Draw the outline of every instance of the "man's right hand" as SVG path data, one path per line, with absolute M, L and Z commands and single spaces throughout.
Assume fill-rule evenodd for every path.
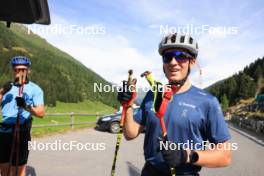
M 12 86 L 12 82 L 9 81 L 5 83 L 0 90 L 0 94 L 4 95 L 9 91 L 11 90 Z
M 123 88 L 120 90 L 119 90 L 117 98 L 118 100 L 121 104 L 125 103 L 129 103 L 129 105 L 132 105 L 134 101 L 136 98 L 136 91 L 135 89 L 132 93 L 132 90 L 129 89 L 129 86 L 127 81 L 123 81 Z M 136 81 L 137 80 L 133 80 L 133 83 L 135 87 Z
M 22 97 L 16 97 L 16 102 L 18 107 L 22 108 L 26 108 L 26 106 L 27 106 L 24 98 Z

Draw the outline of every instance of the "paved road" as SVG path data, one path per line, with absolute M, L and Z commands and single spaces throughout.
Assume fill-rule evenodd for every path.
M 116 135 L 110 134 L 106 132 L 99 132 L 92 129 L 81 130 L 83 131 L 71 132 L 61 135 L 56 135 L 48 138 L 36 139 L 35 140 L 41 148 L 41 143 L 53 143 L 57 141 L 62 144 L 71 141 L 76 141 L 84 144 L 99 143 L 105 143 L 105 150 L 91 151 L 86 150 L 82 151 L 75 150 L 69 151 L 35 151 L 31 151 L 29 161 L 28 176 L 57 176 L 61 175 L 66 176 L 86 176 L 88 175 L 109 176 L 112 162 L 116 138 Z M 221 169 L 210 169 L 204 168 L 202 172 L 202 176 L 249 176 L 264 175 L 264 147 L 247 138 L 233 130 L 231 130 L 232 142 L 237 142 L 239 149 L 233 152 L 233 161 L 231 166 Z M 140 176 L 140 171 L 144 163 L 143 152 L 142 148 L 144 135 L 140 135 L 136 140 L 128 141 L 123 140 L 121 146 L 117 164 L 117 176 L 124 176 L 128 175 L 135 176 Z

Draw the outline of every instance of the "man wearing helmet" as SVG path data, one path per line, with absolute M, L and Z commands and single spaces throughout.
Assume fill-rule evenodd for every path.
M 2 109 L 2 115 L 3 119 L 0 128 L 0 171 L 2 176 L 13 176 L 16 172 L 16 164 L 18 164 L 18 176 L 25 176 L 26 172 L 26 165 L 28 158 L 29 151 L 28 148 L 28 143 L 31 139 L 30 132 L 31 127 L 32 115 L 40 118 L 44 116 L 44 103 L 43 92 L 41 88 L 33 82 L 29 81 L 28 76 L 29 72 L 30 72 L 29 68 L 31 64 L 30 60 L 26 57 L 22 56 L 17 56 L 11 59 L 11 63 L 14 75 L 14 82 L 7 82 L 0 90 L 0 98 Z M 17 117 L 19 117 L 20 124 L 19 125 L 19 138 L 15 142 L 14 137 L 17 120 Z M 21 84 L 18 78 L 24 75 L 25 81 Z M 14 147 L 15 143 L 19 143 L 18 154 L 16 156 L 17 148 Z M 19 91 L 23 90 L 22 94 L 23 95 L 19 96 Z
M 163 70 L 168 81 L 169 85 L 177 87 L 169 103 L 166 108 L 164 118 L 167 131 L 167 138 L 170 144 L 178 144 L 176 149 L 171 147 L 165 148 L 164 141 L 157 138 L 161 137 L 161 127 L 158 119 L 153 111 L 154 93 L 150 90 L 145 97 L 137 114 L 133 115 L 133 108 L 128 108 L 126 114 L 126 118 L 123 132 L 126 139 L 131 140 L 137 137 L 143 128 L 145 128 L 144 153 L 146 162 L 141 174 L 143 176 L 164 176 L 171 175 L 170 168 L 176 168 L 176 175 L 198 175 L 202 167 L 208 167 L 212 168 L 219 167 L 224 167 L 230 164 L 231 160 L 231 154 L 229 145 L 230 135 L 221 110 L 218 100 L 213 96 L 207 92 L 192 85 L 188 78 L 191 68 L 196 64 L 196 60 L 198 53 L 198 44 L 191 36 L 174 33 L 168 35 L 163 38 L 159 46 L 159 53 L 162 57 L 163 65 Z M 132 96 L 132 92 L 119 92 L 118 99 L 122 102 L 131 100 Z M 204 145 L 206 141 L 216 146 L 210 150 L 206 150 Z

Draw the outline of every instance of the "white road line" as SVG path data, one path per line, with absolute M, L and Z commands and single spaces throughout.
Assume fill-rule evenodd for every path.
M 253 136 L 248 134 L 248 133 L 242 131 L 236 128 L 232 125 L 228 124 L 228 127 L 232 130 L 239 133 L 240 134 L 248 138 L 261 145 L 264 147 L 264 141 L 257 138 Z

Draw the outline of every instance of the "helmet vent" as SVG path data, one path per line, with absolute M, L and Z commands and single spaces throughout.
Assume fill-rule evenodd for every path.
M 186 36 L 181 36 L 180 41 L 180 43 L 184 43 L 185 37 Z
M 173 34 L 171 38 L 171 42 L 174 43 L 175 43 L 176 39 L 176 34 Z
M 194 38 L 190 37 L 189 42 L 191 44 L 193 44 L 193 39 Z
M 168 38 L 169 37 L 165 37 L 164 44 L 167 44 Z

